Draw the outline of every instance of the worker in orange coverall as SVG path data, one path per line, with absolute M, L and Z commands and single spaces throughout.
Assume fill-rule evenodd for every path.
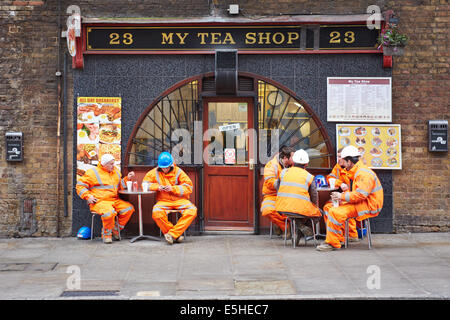
M 112 240 L 120 240 L 119 233 L 115 225 L 115 218 L 118 214 L 118 222 L 120 230 L 124 228 L 135 210 L 132 204 L 118 198 L 118 190 L 126 188 L 126 181 L 131 180 L 135 176 L 134 172 L 130 172 L 123 180 L 120 171 L 115 165 L 115 158 L 110 154 L 104 154 L 101 159 L 96 168 L 88 169 L 83 176 L 78 179 L 76 186 L 76 191 L 80 198 L 88 202 L 91 212 L 101 215 L 102 222 L 103 226 L 102 231 L 102 238 L 104 243 L 112 243 Z
M 378 216 L 382 209 L 383 203 L 383 188 L 376 174 L 361 161 L 359 152 L 357 148 L 353 146 L 347 146 L 342 150 L 341 155 L 344 166 L 348 172 L 349 177 L 352 181 L 352 186 L 351 191 L 341 192 L 333 192 L 331 196 L 333 200 L 345 201 L 345 203 L 337 207 L 330 207 L 327 217 L 327 230 L 325 242 L 316 248 L 319 251 L 330 251 L 340 249 L 341 244 L 344 240 L 344 231 L 346 218 L 356 218 L 356 220 L 361 221 L 367 218 L 372 218 Z
M 149 182 L 149 189 L 157 192 L 156 198 L 157 202 L 153 208 L 152 217 L 163 233 L 168 244 L 172 244 L 175 242 L 182 242 L 184 239 L 183 234 L 191 224 L 197 215 L 197 208 L 188 200 L 190 195 L 193 191 L 193 185 L 191 180 L 183 170 L 175 165 L 171 154 L 167 152 L 162 152 L 158 158 L 158 166 L 147 173 L 142 180 Z M 181 210 L 182 216 L 174 226 L 168 219 L 167 214 L 167 210 Z
M 275 155 L 273 159 L 266 164 L 264 170 L 264 182 L 262 190 L 263 200 L 261 204 L 261 209 L 262 215 L 268 218 L 272 221 L 274 230 L 277 235 L 280 235 L 285 232 L 285 224 L 286 216 L 279 214 L 275 209 L 275 203 L 277 196 L 277 191 L 279 184 L 279 180 L 282 169 L 292 166 L 292 158 L 294 151 L 291 147 L 283 146 L 278 154 Z M 287 237 L 290 238 L 290 231 L 288 231 Z
M 332 171 L 326 178 L 329 185 L 332 178 L 336 179 L 335 184 L 336 187 L 341 189 L 344 192 L 348 190 L 351 185 L 351 182 L 347 171 L 344 167 L 343 162 L 344 162 L 341 156 L 341 152 L 343 148 L 339 148 L 337 152 L 337 164 L 333 167 Z M 356 228 L 356 219 L 349 219 L 349 242 L 359 242 L 358 234 Z M 329 210 L 332 206 L 332 202 L 328 201 L 323 207 L 324 215 L 324 219 L 325 223 L 326 223 Z M 344 204 L 344 202 L 341 203 Z

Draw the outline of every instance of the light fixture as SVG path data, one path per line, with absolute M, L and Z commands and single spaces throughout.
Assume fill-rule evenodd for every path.
M 227 9 L 229 14 L 231 15 L 235 15 L 239 14 L 239 5 L 237 4 L 230 4 L 228 9 Z

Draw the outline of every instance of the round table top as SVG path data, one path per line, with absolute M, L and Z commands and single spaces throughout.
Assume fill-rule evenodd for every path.
M 125 190 L 119 190 L 120 195 L 121 194 L 130 195 L 138 195 L 153 194 L 156 192 L 154 191 L 150 191 L 150 190 L 145 192 L 141 189 L 140 189 L 136 191 L 130 191 L 127 189 Z

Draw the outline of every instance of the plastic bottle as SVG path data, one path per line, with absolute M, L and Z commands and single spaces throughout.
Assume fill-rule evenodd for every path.
M 138 185 L 137 181 L 134 181 L 133 184 L 133 191 L 138 191 Z

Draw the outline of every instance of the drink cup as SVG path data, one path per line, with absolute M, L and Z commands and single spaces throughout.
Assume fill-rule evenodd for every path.
M 148 182 L 142 182 L 142 188 L 143 192 L 148 192 L 148 188 L 149 186 Z
M 334 207 L 339 207 L 339 200 L 332 200 L 333 206 Z
M 336 189 L 335 188 L 336 179 L 335 178 L 331 178 L 329 179 L 330 189 L 334 190 L 332 189 Z
M 126 182 L 127 186 L 127 190 L 131 192 L 132 190 L 133 181 L 128 181 Z

